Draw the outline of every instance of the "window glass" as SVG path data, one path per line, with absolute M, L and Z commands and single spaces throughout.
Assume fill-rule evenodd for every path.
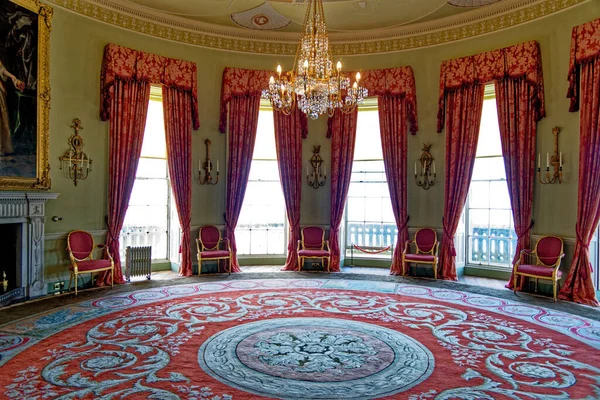
M 516 239 L 503 159 L 495 97 L 489 96 L 484 101 L 476 156 L 467 205 L 467 212 L 465 216 L 467 229 L 467 263 L 510 268 L 516 245 Z
M 179 249 L 180 231 L 176 209 L 173 199 L 168 172 L 162 102 L 160 97 L 151 96 L 146 123 L 142 147 L 134 184 L 120 237 L 120 252 L 121 260 L 125 261 L 125 254 L 127 246 L 152 246 L 152 259 L 179 261 L 179 252 L 172 249 Z
M 358 251 L 354 246 L 369 250 L 379 249 L 395 244 L 397 236 L 397 230 L 390 199 L 389 191 L 384 167 L 378 113 L 377 108 L 372 105 L 368 107 L 359 107 L 356 140 L 352 172 L 345 214 L 346 224 L 346 251 L 348 257 L 381 258 L 390 258 L 392 250 L 377 254 L 369 254 Z
M 285 255 L 287 246 L 286 233 L 287 217 L 277 164 L 273 117 L 273 109 L 261 106 L 259 113 L 257 133 L 248 183 L 243 204 L 235 232 L 238 254 L 243 255 Z

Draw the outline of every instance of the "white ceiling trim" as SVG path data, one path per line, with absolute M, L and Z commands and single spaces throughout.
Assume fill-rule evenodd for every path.
M 478 8 L 450 17 L 393 28 L 339 33 L 333 32 L 329 35 L 334 54 L 341 55 L 368 54 L 400 51 L 413 48 L 433 46 L 453 41 L 481 35 L 532 21 L 593 0 L 507 0 L 489 5 L 482 9 Z M 216 25 L 165 14 L 122 0 L 45 0 L 46 2 L 96 20 L 148 35 L 199 46 L 239 52 L 248 52 L 266 54 L 295 54 L 299 33 L 263 31 Z

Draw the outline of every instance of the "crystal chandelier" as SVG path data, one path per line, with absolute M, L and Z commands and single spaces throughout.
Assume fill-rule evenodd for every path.
M 325 113 L 332 116 L 336 108 L 345 113 L 349 113 L 357 107 L 369 93 L 366 88 L 360 86 L 360 73 L 356 73 L 356 81 L 350 86 L 350 79 L 342 74 L 342 64 L 338 61 L 334 71 L 328 39 L 322 0 L 307 0 L 307 9 L 304 22 L 302 35 L 296 53 L 293 70 L 283 73 L 280 65 L 277 66 L 277 77 L 271 76 L 268 89 L 263 90 L 262 97 L 269 100 L 274 109 L 280 110 L 288 116 L 296 106 L 313 119 L 317 119 L 321 115 Z

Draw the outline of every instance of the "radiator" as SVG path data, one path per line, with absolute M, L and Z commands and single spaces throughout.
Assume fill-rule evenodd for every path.
M 126 267 L 125 272 L 126 280 L 130 281 L 131 276 L 141 276 L 145 275 L 148 280 L 151 279 L 151 246 L 144 246 L 136 247 L 126 246 Z

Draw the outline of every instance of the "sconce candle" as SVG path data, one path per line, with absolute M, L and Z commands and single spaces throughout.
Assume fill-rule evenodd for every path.
M 72 179 L 75 186 L 77 186 L 79 181 L 87 179 L 88 175 L 91 170 L 92 161 L 89 157 L 83 150 L 84 141 L 78 132 L 83 129 L 80 119 L 76 118 L 72 120 L 73 125 L 70 127 L 74 129 L 74 134 L 70 136 L 69 141 L 71 148 L 65 151 L 63 155 L 59 158 L 61 170 L 65 171 L 65 175 L 70 179 Z
M 426 190 L 427 190 L 434 185 L 435 181 L 436 174 L 435 169 L 435 163 L 429 151 L 432 145 L 433 144 L 427 144 L 423 144 L 422 154 L 419 161 L 421 168 L 420 174 L 417 173 L 417 163 L 414 164 L 415 169 L 414 173 L 416 184 Z M 419 180 L 419 176 L 423 178 Z
M 212 162 L 210 158 L 210 153 L 209 155 L 211 142 L 209 139 L 205 139 L 206 151 L 206 160 L 204 163 L 204 169 L 205 173 L 203 178 L 202 173 L 202 164 L 200 158 L 199 161 L 198 180 L 201 185 L 216 185 L 219 180 L 219 169 L 218 165 L 219 161 L 217 159 L 217 165 L 216 178 L 213 182 L 213 178 L 211 174 L 212 166 Z
M 325 185 L 326 179 L 326 172 L 323 160 L 319 154 L 320 150 L 320 146 L 313 146 L 313 155 L 310 160 L 310 165 L 312 168 L 312 172 L 309 176 L 309 166 L 307 166 L 307 181 L 308 185 L 316 189 L 320 187 Z
M 554 152 L 552 158 L 547 152 L 547 163 L 545 177 L 545 181 L 543 178 L 541 173 L 540 158 L 540 153 L 538 153 L 538 164 L 537 173 L 538 179 L 541 184 L 549 184 L 562 183 L 562 171 L 563 161 L 562 152 L 559 151 L 558 144 L 558 135 L 560 132 L 560 127 L 554 127 L 552 131 L 554 136 Z M 550 169 L 551 164 L 553 168 L 553 172 L 551 176 Z

